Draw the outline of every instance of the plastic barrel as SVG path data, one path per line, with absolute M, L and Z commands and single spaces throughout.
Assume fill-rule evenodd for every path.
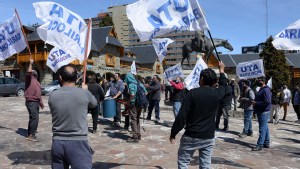
M 103 118 L 111 118 L 115 116 L 116 114 L 116 101 L 113 99 L 105 99 L 103 102 Z

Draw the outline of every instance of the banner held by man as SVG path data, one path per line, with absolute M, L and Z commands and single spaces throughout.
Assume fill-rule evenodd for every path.
M 241 79 L 248 79 L 257 78 L 265 76 L 264 70 L 263 59 L 257 59 L 259 60 L 255 60 L 246 62 L 239 63 L 236 68 L 236 72 L 237 76 Z
M 181 65 L 180 63 L 177 64 L 165 70 L 164 75 L 165 79 L 177 80 L 175 79 L 178 77 L 184 78 L 184 76 Z

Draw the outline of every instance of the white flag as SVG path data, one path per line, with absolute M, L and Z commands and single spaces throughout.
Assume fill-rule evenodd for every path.
M 50 52 L 48 56 L 47 62 L 46 64 L 49 68 L 55 72 L 61 67 L 70 63 L 75 60 L 76 60 L 76 58 L 72 56 L 63 50 L 58 48 L 59 47 L 54 47 Z
M 255 60 L 246 62 L 239 63 L 236 68 L 236 72 L 237 76 L 241 79 L 249 79 L 261 77 L 265 76 L 264 71 L 263 59 L 257 59 L 259 60 Z
M 199 58 L 199 59 L 196 64 L 193 70 L 188 76 L 185 80 L 185 85 L 188 90 L 190 90 L 194 88 L 200 87 L 199 82 L 200 79 L 200 75 L 201 71 L 209 67 L 207 65 L 202 58 Z
M 155 39 L 152 39 L 152 43 L 157 54 L 160 62 L 162 63 L 167 54 L 167 49 L 168 45 L 174 42 L 174 41 L 168 38 L 159 38 Z
M 0 60 L 4 60 L 9 57 L 16 53 L 18 53 L 25 49 L 26 47 L 26 42 L 22 32 L 21 27 L 19 24 L 16 14 L 14 14 L 12 18 L 6 21 L 2 24 L 0 24 Z
M 86 33 L 87 27 L 84 20 L 80 16 L 57 3 L 53 2 L 39 2 L 33 3 L 34 9 L 35 7 L 36 16 L 45 22 L 45 23 L 36 29 L 41 39 L 47 43 L 62 49 L 71 55 L 77 58 L 82 62 L 84 59 L 84 54 Z
M 279 50 L 300 50 L 300 20 L 297 20 L 297 21 L 293 23 L 277 35 L 275 37 L 272 43 L 275 48 Z
M 209 29 L 204 15 L 198 2 L 198 0 L 176 0 L 172 1 L 168 0 L 139 0 L 139 1 L 129 5 L 127 5 L 126 12 L 128 19 L 132 22 L 133 26 L 142 42 L 143 41 L 151 40 L 155 37 L 168 33 L 174 30 L 188 30 L 192 31 L 203 30 Z
M 184 76 L 181 65 L 180 63 L 177 64 L 165 70 L 164 75 L 165 79 L 169 80 L 168 79 L 176 80 L 177 76 L 178 77 L 184 78 Z
M 131 73 L 135 75 L 137 74 L 136 66 L 135 61 L 133 61 L 131 67 Z
M 271 90 L 272 88 L 272 77 L 268 80 L 267 85 Z

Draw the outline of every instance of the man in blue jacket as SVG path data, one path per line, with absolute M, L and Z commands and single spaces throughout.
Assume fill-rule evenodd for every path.
M 256 95 L 255 99 L 253 102 L 254 110 L 257 114 L 258 121 L 259 125 L 259 137 L 256 146 L 252 148 L 252 151 L 259 151 L 263 149 L 261 148 L 269 148 L 270 146 L 270 135 L 268 125 L 268 121 L 270 116 L 271 102 L 271 98 L 272 96 L 270 88 L 266 85 L 265 80 L 263 77 L 258 79 L 258 87 L 260 87 L 260 89 Z

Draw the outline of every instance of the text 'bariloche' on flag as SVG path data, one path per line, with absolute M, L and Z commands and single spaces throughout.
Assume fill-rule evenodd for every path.
M 152 39 L 152 43 L 156 52 L 158 56 L 159 61 L 162 62 L 163 62 L 163 61 L 167 54 L 167 49 L 168 45 L 174 42 L 174 41 L 168 38 L 155 38 L 157 39 Z
M 54 72 L 55 72 L 61 67 L 68 64 L 76 59 L 77 58 L 73 57 L 69 54 L 63 50 L 58 48 L 59 47 L 54 47 L 50 52 L 48 56 L 47 62 L 46 65 Z
M 185 83 L 185 87 L 189 90 L 199 87 L 200 87 L 199 83 L 200 77 L 200 73 L 205 69 L 209 67 L 207 65 L 202 58 L 199 58 L 199 59 L 196 64 L 193 70 L 186 78 L 184 82 Z
M 135 75 L 137 75 L 137 73 L 135 61 L 133 61 L 131 67 L 131 73 Z
M 141 41 L 145 41 L 153 39 L 153 38 L 176 30 L 181 31 L 187 30 L 192 31 L 204 30 L 209 29 L 205 17 L 197 0 L 140 0 L 137 2 L 126 6 L 126 13 L 128 18 L 131 22 Z
M 180 63 L 177 64 L 169 68 L 164 71 L 164 75 L 165 79 L 170 80 L 168 79 L 175 80 L 176 80 L 177 76 L 178 77 L 184 78 L 184 76 L 181 65 Z
M 297 20 L 297 21 L 291 24 L 285 29 L 275 36 L 275 37 L 272 43 L 275 48 L 279 50 L 300 50 L 300 20 Z
M 248 79 L 257 78 L 265 76 L 264 70 L 263 59 L 257 59 L 259 60 L 255 60 L 246 62 L 239 63 L 236 68 L 236 72 L 237 76 L 241 79 Z
M 47 43 L 64 50 L 64 51 L 72 56 L 76 57 L 81 62 L 83 62 L 84 58 L 85 43 L 87 27 L 84 20 L 77 14 L 71 11 L 59 4 L 54 2 L 39 2 L 33 3 L 34 9 L 35 7 L 36 16 L 44 22 L 44 24 L 37 28 L 37 32 L 41 39 Z
M 14 14 L 12 18 L 4 22 L 5 23 L 0 24 L 0 60 L 4 60 L 9 57 L 16 53 L 18 53 L 25 49 L 26 47 L 26 42 L 22 32 L 21 27 L 18 21 L 16 14 Z

